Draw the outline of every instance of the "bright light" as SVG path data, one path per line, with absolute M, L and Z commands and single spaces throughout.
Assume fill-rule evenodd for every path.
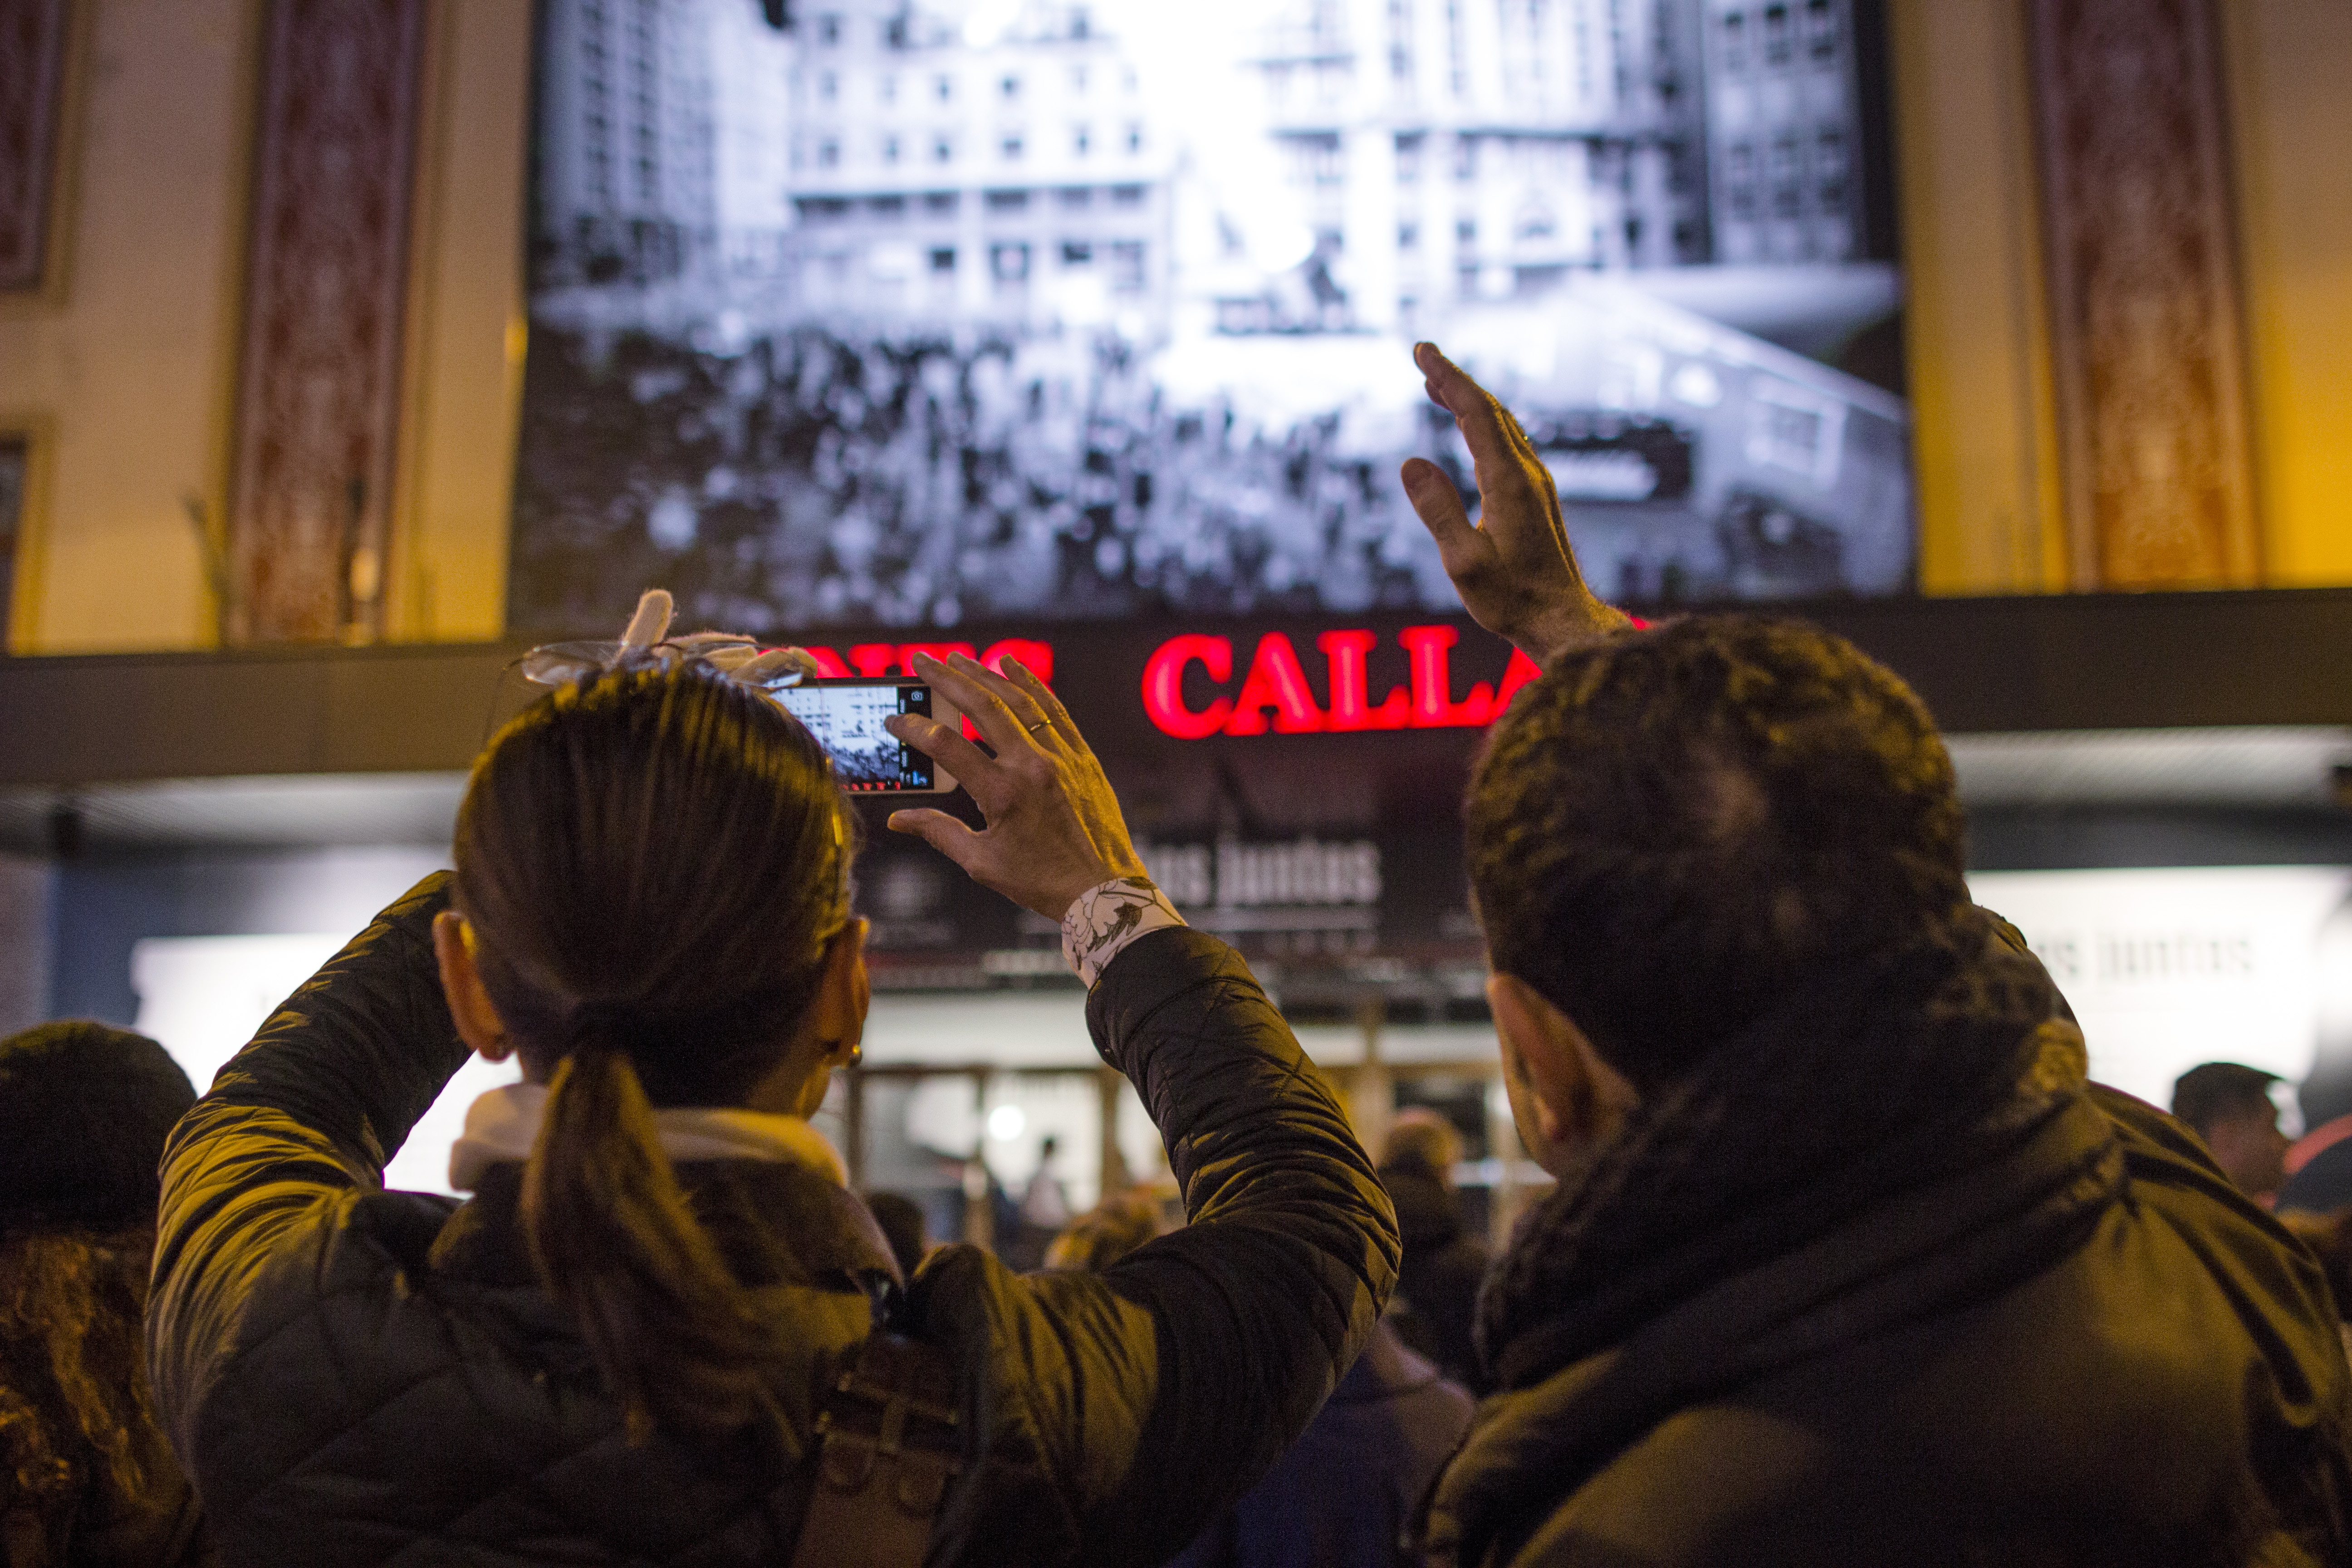
M 202 1093 L 221 1066 L 247 1043 L 278 1005 L 343 944 L 343 936 L 325 933 L 142 939 L 132 950 L 132 984 L 141 1000 L 134 1026 L 162 1043 Z M 478 1094 L 520 1079 L 517 1062 L 493 1064 L 470 1057 L 417 1122 L 383 1174 L 387 1189 L 447 1193 L 449 1146 L 462 1131 L 466 1110 Z
M 999 43 L 1019 17 L 1021 7 L 1020 0 L 984 0 L 966 19 L 963 30 L 965 44 L 971 48 L 989 48 Z
M 985 1122 L 988 1137 L 994 1142 L 1010 1142 L 1020 1138 L 1026 1127 L 1025 1114 L 1018 1105 L 1001 1104 L 989 1110 Z

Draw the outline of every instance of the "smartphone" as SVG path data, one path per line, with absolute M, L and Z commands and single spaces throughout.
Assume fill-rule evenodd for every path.
M 838 781 L 847 792 L 873 794 L 943 794 L 957 788 L 955 781 L 929 757 L 891 734 L 883 722 L 894 714 L 923 714 L 960 730 L 962 717 L 925 682 L 899 678 L 814 680 L 772 689 L 772 695 L 804 724 L 831 757 Z

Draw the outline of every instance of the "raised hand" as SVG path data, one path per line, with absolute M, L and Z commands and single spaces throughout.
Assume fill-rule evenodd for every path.
M 1051 920 L 1059 921 L 1080 894 L 1113 878 L 1145 876 L 1104 771 L 1057 698 L 1016 659 L 1006 658 L 1002 678 L 960 653 L 944 661 L 918 654 L 915 669 L 970 718 L 996 754 L 992 759 L 951 725 L 920 715 L 898 715 L 887 721 L 893 734 L 938 761 L 970 793 L 988 821 L 982 832 L 935 808 L 893 812 L 888 827 L 923 838 L 984 886 Z
M 1498 401 L 1428 342 L 1413 350 L 1430 397 L 1454 416 L 1473 458 L 1481 506 L 1479 522 L 1472 524 L 1455 486 L 1437 465 L 1418 458 L 1406 460 L 1400 472 L 1409 500 L 1439 545 L 1441 558 L 1468 611 L 1481 626 L 1510 640 L 1541 666 L 1560 650 L 1607 635 L 1630 623 L 1590 592 L 1574 557 L 1549 471 L 1517 422 Z

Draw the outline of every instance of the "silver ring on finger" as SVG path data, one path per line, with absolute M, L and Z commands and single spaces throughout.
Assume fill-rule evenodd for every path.
M 1043 719 L 1024 727 L 1030 732 L 1034 734 L 1049 727 L 1051 721 L 1046 719 Z

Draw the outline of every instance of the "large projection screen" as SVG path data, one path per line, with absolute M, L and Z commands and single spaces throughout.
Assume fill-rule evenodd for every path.
M 1915 528 L 1877 0 L 542 0 L 539 23 L 530 337 L 514 534 L 510 624 L 550 635 L 615 624 L 646 583 L 672 586 L 686 621 L 746 629 L 1459 607 L 1394 475 L 1416 453 L 1469 472 L 1456 434 L 1423 399 L 1408 345 L 1433 338 L 1512 403 L 1548 458 L 1595 584 L 1628 604 L 1904 593 L 1913 585 Z

